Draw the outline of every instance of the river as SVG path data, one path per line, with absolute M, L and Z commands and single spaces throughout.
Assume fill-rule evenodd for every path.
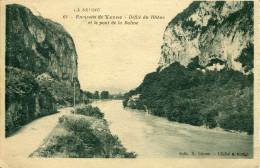
M 122 101 L 120 100 L 110 100 L 108 101 L 97 101 L 92 103 L 93 106 L 97 106 L 105 115 L 106 120 L 109 122 L 112 134 L 117 135 L 123 144 L 129 151 L 133 151 L 137 153 L 139 158 L 252 158 L 253 154 L 253 136 L 241 133 L 233 133 L 220 130 L 215 130 L 169 121 L 165 118 L 149 115 L 148 115 L 143 111 L 126 108 L 123 108 Z

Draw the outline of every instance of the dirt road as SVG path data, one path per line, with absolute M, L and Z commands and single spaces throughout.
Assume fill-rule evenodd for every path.
M 43 117 L 35 120 L 22 127 L 20 130 L 13 135 L 5 139 L 4 146 L 4 150 L 5 150 L 4 154 L 5 156 L 3 157 L 27 157 L 34 151 L 38 148 L 43 141 L 43 140 L 51 131 L 57 124 L 58 122 L 58 118 L 63 115 L 67 113 L 69 113 L 72 108 L 64 108 L 59 110 L 59 113 L 54 114 Z

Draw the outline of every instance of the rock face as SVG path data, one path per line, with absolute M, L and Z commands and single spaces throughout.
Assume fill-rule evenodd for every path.
M 6 5 L 6 106 L 6 132 L 7 134 L 11 133 L 21 126 L 32 120 L 41 116 L 50 114 L 57 111 L 57 104 L 68 105 L 72 105 L 74 97 L 74 85 L 75 83 L 76 100 L 76 104 L 82 100 L 82 93 L 78 79 L 77 65 L 77 55 L 75 46 L 72 38 L 61 25 L 43 17 L 33 15 L 30 10 L 20 5 Z
M 74 43 L 72 38 L 61 25 L 45 18 L 34 16 L 30 10 L 20 5 L 7 5 L 6 10 L 6 66 L 10 66 L 32 72 L 36 75 L 48 74 L 52 78 L 58 81 L 64 82 L 68 86 L 72 86 L 75 79 L 77 102 L 79 100 L 80 90 L 80 85 L 78 81 L 77 65 L 77 55 Z
M 174 62 L 179 62 L 186 67 L 191 61 L 191 59 L 197 56 L 199 57 L 199 63 L 203 68 L 210 64 L 212 59 L 217 59 L 223 61 L 228 68 L 244 72 L 245 68 L 237 59 L 240 55 L 243 49 L 247 48 L 250 43 L 252 44 L 254 35 L 253 18 L 253 2 L 249 2 L 237 1 L 238 2 L 212 1 L 206 2 L 194 2 L 186 9 L 175 17 L 168 25 L 165 30 L 163 38 L 164 42 L 162 46 L 162 55 L 160 59 L 159 65 L 162 70 Z
M 229 2 L 225 1 L 194 1 L 189 7 L 172 19 L 166 28 L 163 36 L 164 42 L 162 46 L 159 68 L 154 72 L 147 74 L 139 87 L 126 93 L 123 102 L 123 106 L 147 111 L 151 114 L 158 116 L 165 117 L 169 120 L 199 126 L 203 125 L 209 128 L 219 127 L 228 130 L 243 131 L 253 135 L 253 88 L 254 75 L 253 71 L 254 55 L 254 31 L 253 10 L 254 2 L 244 1 Z

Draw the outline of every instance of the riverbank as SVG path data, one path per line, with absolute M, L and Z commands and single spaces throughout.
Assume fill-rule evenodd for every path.
M 203 125 L 199 126 L 193 126 L 196 127 L 206 129 L 217 132 L 222 132 L 222 133 L 224 132 L 229 133 L 242 134 L 247 135 L 248 133 L 244 131 L 234 130 L 227 130 L 220 127 L 209 128 L 207 125 Z M 144 109 L 138 109 L 136 110 L 141 111 L 147 115 L 152 115 L 156 117 L 161 117 L 163 116 L 158 116 L 151 114 L 146 110 L 148 109 L 142 110 Z M 123 107 L 126 109 L 132 109 L 134 108 L 128 107 Z M 184 123 L 180 123 L 184 125 L 188 125 L 192 126 L 192 125 Z M 175 122 L 177 121 L 172 121 L 168 120 L 171 122 Z M 145 104 L 144 107 L 145 108 L 146 108 Z M 168 118 L 164 117 L 162 118 L 166 118 L 166 119 Z
M 132 90 L 126 94 L 123 103 L 124 107 L 128 107 L 141 110 L 148 110 L 150 114 L 166 118 L 170 121 L 175 121 L 180 123 L 184 123 L 196 126 L 201 126 L 205 125 L 209 128 L 221 127 L 225 130 L 245 132 L 249 134 L 254 134 L 254 120 L 253 105 L 254 89 L 253 84 L 254 78 L 253 73 L 246 75 L 241 72 L 226 68 L 219 71 L 215 71 L 205 70 L 205 72 L 192 68 L 192 64 L 197 64 L 198 60 L 194 58 L 194 60 L 186 67 L 177 62 L 174 63 L 161 71 L 157 71 L 146 75 L 142 84 L 134 90 Z
M 107 121 L 104 119 L 104 115 L 98 108 L 89 106 L 78 107 L 75 112 L 73 110 L 71 114 L 64 115 L 59 118 L 59 123 L 52 131 L 44 140 L 43 144 L 35 151 L 29 157 L 44 157 L 75 158 L 135 158 L 137 155 L 133 152 L 127 152 L 126 148 L 122 145 L 118 137 L 111 134 Z
M 101 101 L 93 102 L 93 105 L 99 107 L 101 111 L 103 111 L 105 115 L 105 119 L 108 121 L 111 132 L 118 136 L 124 146 L 130 151 L 134 151 L 138 154 L 138 158 L 221 158 L 253 158 L 253 136 L 248 134 L 234 133 L 218 130 L 205 128 L 201 126 L 193 126 L 189 124 L 181 123 L 170 121 L 165 118 L 152 115 L 148 115 L 144 112 L 136 109 L 124 108 L 121 101 L 115 100 L 110 101 Z M 246 156 L 224 156 L 218 155 L 218 152 L 245 153 L 249 154 Z M 212 153 L 209 155 L 205 156 L 199 155 L 191 155 L 192 152 Z M 180 155 L 179 152 L 188 152 L 190 155 Z

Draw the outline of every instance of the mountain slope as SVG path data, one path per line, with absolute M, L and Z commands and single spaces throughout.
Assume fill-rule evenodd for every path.
M 165 117 L 169 120 L 199 126 L 203 125 L 209 128 L 221 127 L 226 130 L 232 130 L 248 132 L 249 134 L 253 134 L 253 71 L 254 49 L 253 39 L 254 35 L 253 12 L 253 2 L 225 2 L 219 1 L 215 2 L 211 1 L 207 2 L 194 2 L 186 9 L 175 17 L 167 26 L 163 37 L 162 54 L 157 71 L 146 75 L 141 85 L 135 89 L 126 94 L 123 103 L 123 106 L 133 108 L 144 110 L 154 115 Z

